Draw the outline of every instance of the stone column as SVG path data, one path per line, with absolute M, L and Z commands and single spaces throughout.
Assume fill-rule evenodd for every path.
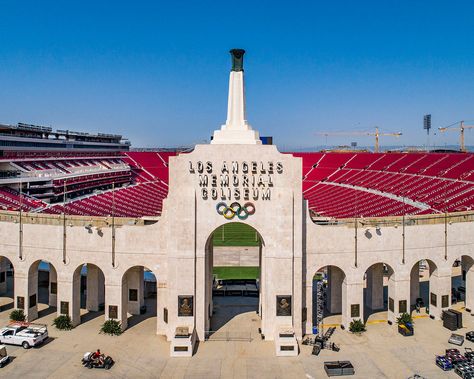
M 48 303 L 49 306 L 56 307 L 57 305 L 57 289 L 58 285 L 57 280 L 57 273 L 55 267 L 51 264 L 49 264 L 49 279 L 48 292 L 49 296 Z
M 128 304 L 128 313 L 135 315 L 140 315 L 140 308 L 144 303 L 144 295 L 143 291 L 144 283 L 144 269 L 142 265 L 138 267 L 134 267 L 128 270 L 125 276 L 126 283 L 124 283 L 124 287 L 126 293 Z M 137 300 L 130 300 L 130 290 L 137 290 Z
M 429 295 L 429 310 L 430 316 L 433 316 L 437 320 L 441 319 L 442 311 L 449 308 L 451 304 L 451 267 L 446 268 L 448 269 L 442 270 L 438 269 L 434 271 L 430 278 Z
M 28 275 L 27 284 L 27 289 L 25 299 L 25 309 L 26 309 L 25 313 L 28 321 L 32 321 L 38 318 L 38 305 L 37 307 L 38 299 L 38 267 L 36 264 L 36 269 L 30 271 Z
M 86 309 L 89 311 L 98 311 L 99 307 L 99 273 L 100 271 L 97 266 L 91 264 L 87 264 L 87 268 L 86 289 L 87 293 L 86 298 Z
M 410 308 L 412 308 L 416 303 L 416 299 L 420 297 L 419 271 L 419 262 L 412 267 L 410 275 Z M 425 305 L 427 306 L 429 302 L 428 298 Z
M 14 307 L 18 309 L 22 309 L 27 317 L 27 321 L 32 321 L 37 318 L 37 309 L 34 309 L 34 312 L 30 312 L 28 305 L 29 293 L 29 289 L 28 270 L 26 273 L 16 269 L 14 275 L 15 298 L 14 299 Z
M 359 319 L 364 320 L 363 292 L 364 286 L 364 281 L 356 282 L 349 282 L 347 278 L 343 281 L 342 288 L 342 325 L 348 330 L 350 322 L 354 319 Z
M 395 322 L 397 317 L 402 313 L 406 312 L 410 313 L 411 310 L 410 305 L 410 281 L 408 277 L 399 279 L 397 280 L 394 273 L 389 277 L 388 288 L 388 308 L 387 317 L 388 321 Z
M 123 282 L 121 280 L 119 283 L 113 282 L 106 282 L 105 287 L 105 320 L 111 319 L 115 319 L 121 323 L 122 330 L 126 329 L 128 325 L 127 314 L 127 305 L 128 293 L 127 286 L 126 275 L 124 275 Z
M 326 305 L 327 311 L 332 314 L 336 314 L 341 313 L 342 307 L 342 286 L 344 279 L 344 272 L 337 267 L 333 266 L 328 266 L 328 282 L 327 301 Z
M 307 316 L 305 324 L 305 329 L 304 334 L 312 334 L 313 320 L 313 280 L 312 278 L 307 280 L 306 285 L 305 291 L 306 295 L 306 301 L 305 306 L 307 310 Z
M 8 261 L 6 258 L 0 257 L 0 295 L 3 295 L 7 293 L 7 275 Z
M 65 314 L 70 316 L 73 326 L 79 325 L 81 321 L 80 318 L 80 293 L 81 277 L 80 273 L 77 275 L 72 275 L 72 281 L 70 276 L 63 277 L 59 274 L 58 279 L 57 310 L 57 315 Z
M 375 310 L 379 310 L 384 308 L 383 297 L 383 263 L 378 263 L 371 266 L 367 271 L 367 277 L 366 275 L 367 283 L 366 294 L 367 304 L 370 309 Z

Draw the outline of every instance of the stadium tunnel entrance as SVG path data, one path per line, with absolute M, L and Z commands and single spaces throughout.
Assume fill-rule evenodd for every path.
M 259 232 L 252 227 L 243 223 L 234 222 L 220 226 L 212 232 L 206 243 L 206 330 L 205 337 L 209 340 L 250 340 L 261 331 L 262 303 L 261 289 L 262 267 L 262 249 L 264 242 Z
M 7 258 L 3 256 L 0 256 L 0 312 L 13 308 L 14 304 L 14 268 L 12 262 Z

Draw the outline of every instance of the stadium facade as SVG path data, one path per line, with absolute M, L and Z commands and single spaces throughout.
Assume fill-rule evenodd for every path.
M 419 261 L 427 262 L 429 269 L 429 314 L 437 320 L 451 304 L 453 263 L 459 260 L 465 273 L 466 309 L 474 308 L 474 216 L 467 208 L 462 212 L 448 212 L 457 199 L 447 196 L 457 190 L 464 198 L 472 194 L 470 154 L 463 155 L 456 166 L 466 164 L 462 179 L 446 179 L 444 190 L 444 212 L 437 210 L 435 205 L 407 193 L 382 194 L 380 189 L 363 190 L 361 182 L 336 181 L 330 186 L 327 179 L 336 172 L 348 170 L 350 160 L 367 160 L 366 155 L 337 157 L 335 166 L 321 169 L 315 183 L 305 184 L 303 179 L 317 168 L 317 161 L 306 171 L 303 155 L 280 153 L 274 145 L 261 145 L 258 133 L 246 122 L 243 71 L 243 50 L 232 50 L 233 66 L 230 76 L 227 120 L 208 145 L 197 145 L 191 153 L 169 154 L 164 168 L 170 177 L 167 183 L 140 183 L 129 187 L 149 197 L 161 197 L 159 217 L 117 217 L 118 209 L 102 217 L 84 212 L 66 216 L 66 203 L 53 205 L 63 197 L 88 188 L 89 181 L 103 180 L 103 195 L 117 197 L 128 188 L 117 190 L 115 177 L 124 171 L 131 173 L 137 156 L 94 155 L 90 152 L 88 158 L 62 154 L 60 160 L 85 159 L 85 165 L 55 164 L 57 172 L 43 173 L 41 187 L 53 190 L 35 192 L 50 195 L 44 212 L 22 213 L 24 208 L 2 212 L 0 226 L 1 240 L 0 291 L 7 291 L 7 272 L 11 264 L 14 269 L 14 307 L 23 309 L 30 321 L 38 317 L 38 266 L 41 261 L 49 262 L 49 303 L 57 308 L 58 314 L 68 314 L 76 326 L 81 320 L 81 272 L 87 264 L 87 309 L 96 310 L 104 303 L 105 317 L 119 320 L 125 330 L 129 314 L 139 314 L 144 302 L 143 274 L 146 267 L 157 277 L 157 333 L 166 336 L 173 356 L 191 356 L 196 340 L 205 341 L 213 311 L 213 255 L 212 234 L 220 225 L 236 222 L 247 224 L 260 235 L 259 313 L 262 337 L 275 343 L 276 355 L 296 355 L 302 335 L 313 332 L 313 277 L 324 268 L 328 278 L 327 304 L 330 314 L 341 314 L 341 324 L 347 328 L 352 319 L 363 319 L 367 310 L 384 308 L 384 277 L 388 282 L 387 321 L 394 321 L 399 314 L 410 310 L 419 296 Z M 334 206 L 350 199 L 368 212 L 356 211 L 351 217 L 329 218 L 312 206 L 328 187 L 332 192 L 347 191 L 331 202 Z M 81 177 L 100 174 L 105 176 L 88 178 L 76 189 L 67 178 L 55 177 L 79 170 Z M 371 197 L 384 197 L 385 204 L 369 212 Z M 140 175 L 150 175 L 150 171 L 137 164 L 135 170 L 143 169 Z M 81 192 L 72 204 L 83 201 L 87 193 Z M 30 197 L 35 194 L 33 184 L 26 189 Z M 371 156 L 369 166 L 383 157 Z M 408 188 L 417 175 L 406 182 L 404 188 Z M 360 198 L 352 197 L 352 190 L 362 194 Z M 112 137 L 121 151 L 120 138 Z M 49 155 L 51 161 L 58 162 L 58 156 Z M 389 175 L 386 169 L 378 177 Z M 24 192 L 22 182 L 16 188 Z M 32 157 L 20 156 L 23 162 Z M 15 175 L 9 179 L 18 184 Z M 389 211 L 376 213 L 378 208 Z

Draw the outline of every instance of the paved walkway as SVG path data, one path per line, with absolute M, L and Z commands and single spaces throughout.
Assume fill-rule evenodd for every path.
M 259 319 L 254 310 L 238 314 L 230 306 L 221 308 L 227 313 L 235 315 L 218 330 L 250 331 L 252 338 L 246 341 L 208 341 L 200 344 L 196 355 L 191 358 L 169 358 L 169 344 L 164 337 L 155 335 L 157 317 L 150 317 L 130 328 L 120 337 L 105 336 L 98 333 L 103 320 L 103 314 L 93 314 L 85 317 L 88 321 L 69 332 L 60 332 L 49 326 L 52 341 L 41 347 L 27 350 L 14 346 L 6 347 L 15 360 L 0 371 L 1 378 L 102 378 L 191 378 L 195 379 L 230 378 L 326 378 L 322 363 L 327 360 L 350 360 L 356 368 L 356 375 L 352 378 L 407 378 L 416 373 L 430 379 L 443 378 L 459 378 L 453 372 L 445 373 L 435 366 L 434 357 L 450 346 L 447 341 L 451 332 L 443 328 L 440 322 L 424 318 L 415 320 L 415 337 L 403 337 L 397 333 L 396 327 L 385 324 L 368 325 L 368 331 L 360 336 L 351 334 L 338 328 L 331 340 L 341 347 L 340 352 L 324 351 L 317 357 L 311 355 L 311 346 L 301 346 L 300 356 L 293 358 L 275 357 L 274 343 L 260 340 L 258 333 Z M 116 359 L 116 365 L 109 371 L 85 369 L 80 363 L 83 353 L 99 348 Z M 474 318 L 464 312 L 464 322 L 468 327 L 461 330 L 461 334 L 474 328 Z M 55 315 L 48 314 L 37 321 L 50 325 Z M 0 326 L 8 322 L 9 310 L 0 313 Z M 474 347 L 473 343 L 466 341 L 465 347 Z M 40 310 L 46 306 L 40 303 Z

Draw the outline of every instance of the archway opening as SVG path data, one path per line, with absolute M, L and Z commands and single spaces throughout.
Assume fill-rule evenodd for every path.
M 339 267 L 330 265 L 331 266 L 325 266 L 318 270 L 313 277 L 312 282 L 312 320 L 313 332 L 316 334 L 323 334 L 325 329 L 329 327 L 338 325 L 342 323 L 342 314 L 345 303 L 343 296 L 343 284 L 346 278 L 345 274 Z
M 474 287 L 474 258 L 464 255 L 456 259 L 453 263 L 451 274 L 451 305 L 456 309 L 466 308 L 468 309 L 472 309 L 472 300 L 469 295 L 471 292 L 466 289 Z
M 429 310 L 430 304 L 434 306 L 438 306 L 438 298 L 431 296 L 430 289 L 430 283 L 432 275 L 437 271 L 437 267 L 435 263 L 428 259 L 424 259 L 415 263 L 411 270 L 410 277 L 410 302 L 411 310 L 418 314 L 429 314 Z
M 8 310 L 14 307 L 14 270 L 12 262 L 6 257 L 0 256 L 0 312 Z
M 105 299 L 105 278 L 102 270 L 96 265 L 89 263 L 84 263 L 77 267 L 73 276 L 73 308 L 74 312 L 73 317 L 74 321 L 82 323 L 98 317 L 104 313 Z M 63 313 L 64 309 L 60 312 Z
M 157 314 L 157 280 L 155 275 L 149 268 L 142 266 L 135 266 L 128 269 L 124 274 L 122 278 L 122 296 L 123 312 L 127 327 L 130 328 L 147 319 L 156 318 Z
M 257 335 L 260 331 L 262 310 L 261 298 L 262 256 L 263 241 L 259 233 L 249 225 L 237 222 L 232 222 L 221 226 L 212 232 L 206 244 L 206 338 L 213 339 L 225 338 L 230 339 L 251 339 L 253 335 Z
M 30 265 L 28 276 L 28 299 L 25 299 L 28 309 L 28 316 L 30 320 L 44 317 L 57 311 L 57 295 L 58 291 L 57 284 L 57 272 L 54 266 L 48 261 L 39 260 Z
M 379 261 L 378 263 L 372 264 L 366 271 L 364 275 L 364 288 L 363 293 L 364 315 L 364 321 L 371 321 L 375 322 L 380 321 L 386 321 L 388 318 L 388 310 L 394 311 L 394 305 L 389 293 L 389 282 L 394 272 L 390 265 Z

